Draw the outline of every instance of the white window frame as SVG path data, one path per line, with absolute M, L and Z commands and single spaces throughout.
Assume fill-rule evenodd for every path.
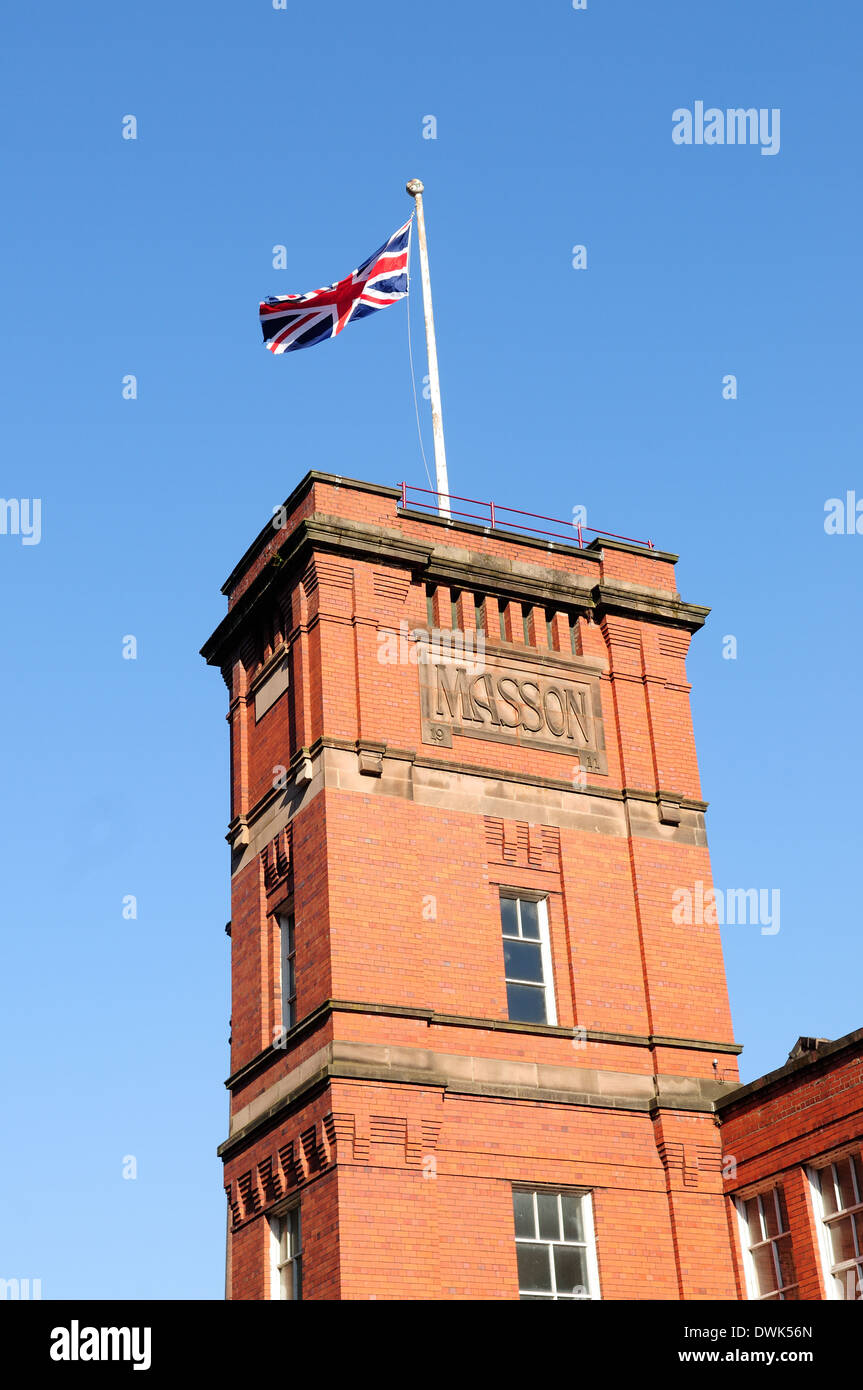
M 581 1242 L 537 1238 L 515 1237 L 516 1248 L 520 1245 L 567 1245 L 585 1249 L 588 1282 L 587 1291 L 583 1296 L 574 1297 L 567 1295 L 558 1298 L 555 1286 L 554 1260 L 549 1259 L 553 1292 L 547 1296 L 534 1290 L 518 1290 L 520 1297 L 522 1292 L 530 1294 L 532 1299 L 540 1301 L 601 1301 L 601 1294 L 593 1212 L 592 1195 L 590 1191 L 572 1191 L 565 1188 L 555 1189 L 533 1188 L 525 1184 L 515 1183 L 512 1192 L 521 1192 L 532 1196 L 534 1200 L 534 1210 L 536 1216 L 536 1199 L 538 1195 L 554 1195 L 559 1199 L 564 1196 L 580 1200 L 585 1240 Z
M 280 941 L 280 970 L 281 1016 L 283 1034 L 288 1032 L 296 1025 L 296 942 L 295 919 L 292 911 L 285 910 L 277 913 Z M 286 992 L 285 981 L 290 976 L 293 993 Z
M 817 1230 L 818 1247 L 821 1259 L 822 1275 L 826 1301 L 850 1301 L 841 1299 L 836 1284 L 837 1276 L 857 1267 L 858 1261 L 863 1262 L 863 1247 L 854 1229 L 855 1246 L 859 1248 L 857 1256 L 847 1261 L 840 1262 L 838 1268 L 834 1259 L 828 1227 L 834 1220 L 863 1212 L 863 1146 L 857 1148 L 845 1149 L 809 1167 L 807 1173 Z M 855 1160 L 852 1166 L 856 1194 L 859 1200 L 849 1208 L 839 1208 L 828 1216 L 825 1212 L 821 1187 L 821 1174 L 849 1157 Z M 861 1267 L 858 1286 L 863 1283 L 863 1267 Z M 860 1301 L 863 1292 L 862 1288 L 853 1301 Z M 831 1180 L 835 1183 L 835 1173 L 831 1172 Z
M 743 1259 L 744 1274 L 748 1301 L 785 1301 L 784 1295 L 799 1288 L 799 1278 L 792 1284 L 783 1286 L 780 1282 L 781 1273 L 775 1245 L 780 1236 L 787 1236 L 791 1234 L 787 1226 L 782 1226 L 782 1219 L 777 1197 L 782 1183 L 774 1183 L 768 1187 L 734 1198 L 738 1222 L 738 1230 Z M 773 1200 L 778 1230 L 777 1236 L 764 1238 L 753 1245 L 746 1212 L 746 1202 L 757 1199 L 761 1205 L 762 1228 L 766 1230 L 763 1209 L 764 1201 Z M 759 1292 L 757 1275 L 752 1250 L 757 1246 L 763 1246 L 771 1245 L 777 1286 L 766 1295 Z M 780 1296 L 779 1300 L 774 1297 L 777 1292 Z M 795 1258 L 794 1264 L 796 1276 L 797 1270 Z M 792 1240 L 792 1259 L 794 1253 Z
M 301 1207 L 297 1204 L 269 1217 L 270 1237 L 270 1300 L 302 1301 L 302 1274 L 303 1258 Z M 291 1226 L 294 1217 L 296 1221 L 296 1249 Z
M 536 904 L 540 936 L 539 940 L 541 964 L 543 976 L 542 985 L 545 1001 L 546 1016 L 545 1025 L 539 1026 L 557 1025 L 557 1016 L 554 986 L 547 897 L 538 897 L 527 891 L 520 891 L 516 889 L 500 889 L 499 900 L 504 898 L 516 901 L 518 922 L 521 926 L 521 912 L 520 905 L 522 901 L 530 901 Z M 522 983 L 536 987 L 537 981 L 522 981 L 509 979 L 504 968 L 504 983 Z M 504 937 L 502 920 L 500 920 L 501 939 L 532 941 L 523 937 L 518 938 Z M 527 1020 L 509 1020 L 518 1023 L 527 1023 Z

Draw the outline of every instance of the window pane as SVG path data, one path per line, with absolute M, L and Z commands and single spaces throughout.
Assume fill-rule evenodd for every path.
M 538 986 L 507 983 L 508 1016 L 510 1020 L 537 1023 L 547 1023 L 545 996 L 545 990 Z
M 780 1232 L 786 1232 L 789 1230 L 789 1226 L 783 1186 L 779 1186 L 775 1191 L 779 1212 Z
M 578 1247 L 559 1245 L 554 1247 L 554 1261 L 556 1282 L 558 1292 L 564 1294 L 586 1294 L 588 1283 L 587 1268 L 585 1251 Z
M 536 1228 L 533 1199 L 533 1194 L 515 1191 L 513 1195 L 513 1201 L 516 1237 L 536 1238 Z
M 551 1291 L 551 1279 L 549 1257 L 549 1247 L 544 1245 L 535 1245 L 517 1244 L 517 1251 L 519 1286 L 520 1290 Z
M 863 1201 L 863 1154 L 857 1154 L 856 1156 L 852 1156 L 849 1161 L 855 1176 L 856 1182 L 856 1200 L 858 1203 Z
M 780 1287 L 795 1284 L 796 1278 L 790 1235 L 784 1235 L 775 1242 L 776 1257 L 778 1261 L 780 1273 Z
M 557 1194 L 538 1193 L 537 1202 L 539 1225 L 539 1235 L 541 1239 L 556 1241 L 561 1239 L 560 1222 Z
M 834 1188 L 833 1168 L 831 1164 L 826 1167 L 820 1172 L 821 1190 L 825 1214 L 830 1214 L 836 1211 L 836 1204 Z
M 518 936 L 516 900 L 508 897 L 501 897 L 500 903 L 502 930 L 505 935 Z
M 833 1263 L 837 1263 L 854 1258 L 855 1253 L 852 1225 L 852 1218 L 846 1217 L 831 1222 L 828 1228 L 830 1233 Z
M 506 978 L 511 980 L 534 981 L 541 984 L 543 980 L 542 962 L 540 945 L 531 943 L 514 941 L 504 938 L 504 957 Z
M 839 1299 L 846 1301 L 858 1301 L 863 1295 L 863 1265 L 840 1272 L 834 1275 L 836 1294 Z
M 756 1248 L 752 1253 L 755 1270 L 757 1286 L 759 1294 L 764 1294 L 777 1289 L 776 1275 L 773 1257 L 772 1244 Z
M 775 1191 L 767 1191 L 762 1196 L 762 1205 L 766 1236 L 773 1237 L 779 1234 L 779 1224 L 776 1207 Z
M 836 1165 L 839 1181 L 840 1202 L 843 1209 L 855 1206 L 857 1201 L 853 1185 L 850 1159 L 845 1159 Z
M 536 941 L 540 940 L 538 905 L 535 901 L 522 899 L 521 904 L 521 920 L 523 937 Z
M 751 1198 L 745 1202 L 745 1210 L 750 1244 L 756 1244 L 764 1239 L 762 1228 L 758 1198 Z
M 562 1198 L 563 1214 L 563 1235 L 565 1240 L 584 1241 L 584 1230 L 582 1202 L 580 1198 L 564 1194 Z

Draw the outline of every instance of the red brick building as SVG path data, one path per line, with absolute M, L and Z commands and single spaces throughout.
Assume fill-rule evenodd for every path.
M 784 1066 L 718 1099 L 732 1235 L 741 1298 L 769 1300 L 858 1300 L 863 1298 L 863 1032 L 863 1028 L 834 1041 L 801 1037 Z
M 221 1147 L 230 1212 L 228 1297 L 235 1299 L 737 1299 L 740 1275 L 728 1222 L 715 1098 L 736 1081 L 736 1057 L 717 925 L 673 921 L 674 892 L 712 881 L 684 665 L 688 645 L 708 612 L 678 596 L 673 555 L 611 539 L 577 547 L 404 507 L 399 490 L 310 472 L 227 579 L 228 613 L 203 650 L 228 684 L 231 746 L 232 994 L 231 1131 Z

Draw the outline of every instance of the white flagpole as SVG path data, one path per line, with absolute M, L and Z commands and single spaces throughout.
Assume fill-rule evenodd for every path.
M 440 390 L 426 237 L 422 197 L 424 186 L 420 180 L 414 179 L 407 183 L 406 190 L 415 200 L 422 283 L 433 429 L 438 510 L 441 516 L 450 517 L 450 503 L 441 407 Z

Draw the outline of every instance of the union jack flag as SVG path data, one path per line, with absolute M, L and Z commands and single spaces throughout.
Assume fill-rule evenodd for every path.
M 260 303 L 260 318 L 265 346 L 275 355 L 311 346 L 340 333 L 349 321 L 365 317 L 407 296 L 411 218 L 381 247 L 348 277 L 328 287 L 300 295 L 273 296 Z

